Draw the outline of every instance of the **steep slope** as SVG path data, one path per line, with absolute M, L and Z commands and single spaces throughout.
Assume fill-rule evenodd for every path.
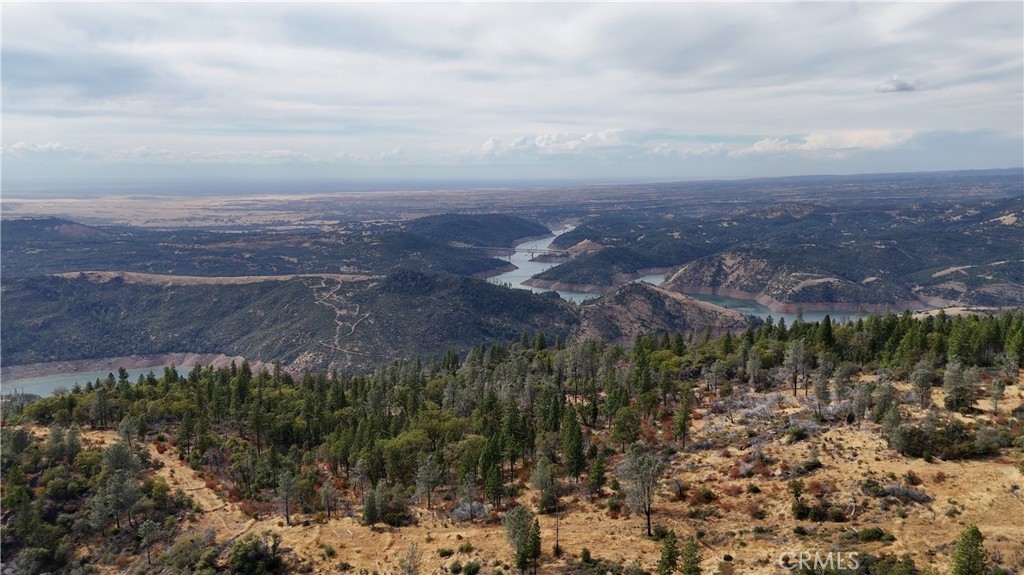
M 720 335 L 727 331 L 736 332 L 744 330 L 749 324 L 749 318 L 737 312 L 707 303 L 642 282 L 636 282 L 621 287 L 580 307 L 580 326 L 575 335 L 576 339 L 594 339 L 622 344 L 631 344 L 637 335 L 655 333 L 679 333 L 699 335 L 709 330 L 712 335 Z
M 224 283 L 184 276 L 147 276 L 144 282 L 129 274 L 105 273 L 6 279 L 2 290 L 1 347 L 3 365 L 177 352 L 218 353 L 243 356 L 255 361 L 280 361 L 300 367 L 361 369 L 394 359 L 419 356 L 435 357 L 452 348 L 463 349 L 484 342 L 502 342 L 517 338 L 523 332 L 543 331 L 551 337 L 566 337 L 579 321 L 572 305 L 557 298 L 506 288 L 467 278 L 403 271 L 379 280 L 342 276 L 279 278 L 224 278 Z
M 875 310 L 914 308 L 922 306 L 909 290 L 897 286 L 878 276 L 867 276 L 855 282 L 827 270 L 799 268 L 765 257 L 756 250 L 740 249 L 702 258 L 683 266 L 668 277 L 665 288 L 679 293 L 698 294 L 710 294 L 756 300 L 774 311 L 790 313 L 801 307 L 805 310 L 824 309 Z

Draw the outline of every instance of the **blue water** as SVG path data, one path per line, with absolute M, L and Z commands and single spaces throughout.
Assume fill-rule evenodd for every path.
M 495 284 L 502 284 L 521 289 L 529 289 L 537 294 L 551 290 L 526 285 L 522 283 L 537 274 L 557 265 L 557 263 L 531 261 L 531 255 L 523 251 L 517 251 L 507 258 L 517 269 L 489 278 L 488 281 Z M 775 321 L 784 318 L 789 326 L 797 319 L 798 314 L 773 312 L 756 301 L 713 295 L 692 295 L 696 299 L 714 304 L 766 320 L 770 315 Z M 833 322 L 854 321 L 859 318 L 867 317 L 867 313 L 832 310 L 826 311 L 803 312 L 802 319 L 807 322 L 821 321 L 828 314 Z M 517 250 L 547 249 L 556 237 L 573 228 L 568 228 L 545 238 L 524 242 L 516 246 Z M 555 290 L 563 298 L 577 303 L 596 298 L 599 294 Z M 650 274 L 636 280 L 658 285 L 662 283 L 666 277 L 662 274 Z
M 94 382 L 98 379 L 106 379 L 109 373 L 113 373 L 117 378 L 117 371 L 104 370 L 98 371 L 69 373 L 14 380 L 3 380 L 0 384 L 0 393 L 7 394 L 19 392 L 41 396 L 51 396 L 55 390 L 62 387 L 70 391 L 77 382 L 83 389 L 88 381 Z M 140 376 L 146 377 L 151 371 L 158 378 L 163 376 L 165 366 L 153 366 L 133 369 L 128 369 L 129 381 L 134 384 Z M 176 366 L 178 374 L 187 374 L 192 368 L 188 366 Z
M 530 253 L 522 251 L 516 251 L 510 256 L 504 259 L 518 268 L 487 279 L 488 282 L 495 284 L 504 284 L 519 289 L 528 289 L 536 293 L 541 293 L 553 290 L 526 285 L 522 283 L 537 274 L 557 265 L 557 263 L 532 261 Z M 567 228 L 549 236 L 541 239 L 524 242 L 516 246 L 516 250 L 547 249 L 557 236 L 573 228 Z M 599 297 L 600 294 L 554 290 L 564 299 L 578 303 Z
M 777 322 L 783 317 L 786 321 L 787 325 L 791 325 L 797 319 L 798 314 L 783 313 L 773 312 L 756 301 L 715 295 L 690 295 L 695 299 L 715 304 L 738 312 L 746 315 L 750 315 L 765 319 L 770 316 Z M 821 321 L 825 315 L 829 315 L 832 322 L 844 323 L 850 321 L 855 321 L 859 318 L 865 318 L 870 314 L 866 313 L 833 310 L 833 311 L 802 312 L 802 319 L 806 322 L 814 322 Z

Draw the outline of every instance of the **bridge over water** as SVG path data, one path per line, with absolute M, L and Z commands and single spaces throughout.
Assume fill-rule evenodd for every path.
M 531 258 L 541 255 L 548 255 L 558 257 L 570 257 L 568 251 L 559 249 L 539 248 L 529 248 L 515 247 L 517 248 L 501 247 L 469 246 L 468 249 L 484 250 L 500 256 L 508 256 L 514 253 L 524 253 L 529 254 Z

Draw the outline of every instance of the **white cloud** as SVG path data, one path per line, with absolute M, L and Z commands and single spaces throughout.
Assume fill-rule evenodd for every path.
M 810 134 L 800 140 L 793 140 L 786 138 L 764 138 L 754 142 L 751 146 L 737 149 L 730 152 L 731 156 L 777 155 L 796 154 L 825 159 L 842 159 L 851 153 L 894 149 L 907 143 L 914 134 L 904 131 L 892 131 L 877 130 L 873 131 L 857 131 Z
M 106 162 L 113 174 L 118 163 L 269 164 L 287 172 L 290 166 L 349 164 L 422 167 L 422 171 L 458 177 L 460 166 L 516 165 L 516 174 L 528 175 L 532 166 L 560 165 L 564 175 L 586 177 L 592 164 L 604 162 L 653 177 L 758 174 L 739 172 L 754 156 L 826 161 L 830 168 L 858 153 L 904 150 L 911 134 L 992 134 L 977 155 L 1001 166 L 1020 162 L 1024 60 L 1020 47 L 1024 9 L 1020 3 L 882 4 L 748 4 L 678 3 L 650 4 L 250 4 L 216 3 L 78 4 L 16 3 L 4 6 L 4 142 L 60 142 L 61 149 L 5 148 L 5 177 L 21 175 L 23 162 L 53 162 L 48 172 L 61 174 L 71 162 Z M 940 168 L 985 166 L 959 163 L 955 138 L 936 138 L 916 152 L 922 163 Z M 793 170 L 815 170 L 806 163 L 791 163 Z M 890 74 L 908 70 L 921 80 Z M 886 94 L 914 90 L 913 98 Z
M 501 138 L 491 137 L 484 141 L 479 147 L 467 149 L 463 155 L 468 158 L 509 159 L 520 159 L 532 157 L 570 155 L 578 156 L 599 151 L 626 147 L 630 147 L 619 139 L 619 131 L 609 129 L 596 132 L 578 133 L 545 133 L 518 137 L 506 144 Z

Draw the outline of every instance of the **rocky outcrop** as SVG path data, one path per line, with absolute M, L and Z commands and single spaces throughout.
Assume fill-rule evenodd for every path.
M 754 300 L 775 312 L 792 313 L 798 308 L 808 311 L 884 311 L 926 307 L 911 291 L 874 276 L 855 281 L 817 270 L 799 269 L 751 254 L 738 251 L 730 251 L 698 259 L 680 268 L 670 275 L 664 286 L 671 291 L 687 294 L 717 295 Z
M 729 332 L 737 333 L 747 328 L 750 319 L 737 312 L 704 302 L 642 282 L 638 282 L 623 286 L 580 307 L 580 325 L 575 335 L 579 339 L 593 339 L 628 345 L 640 334 L 663 333 L 681 333 L 689 335 L 698 335 L 708 331 L 714 336 Z

